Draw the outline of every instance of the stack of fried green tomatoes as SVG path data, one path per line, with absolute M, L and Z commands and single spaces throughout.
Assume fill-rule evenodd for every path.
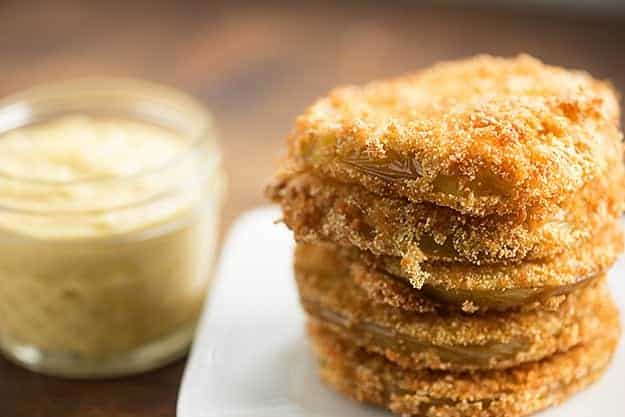
M 558 403 L 597 380 L 608 366 L 620 334 L 618 314 L 606 284 L 606 274 L 623 250 L 623 235 L 619 219 L 625 204 L 625 167 L 618 101 L 611 86 L 584 73 L 546 65 L 524 54 L 510 59 L 485 56 L 444 63 L 395 79 L 339 88 L 314 103 L 298 118 L 289 137 L 287 156 L 266 191 L 270 199 L 282 206 L 283 222 L 293 231 L 297 242 L 294 269 L 311 343 L 318 358 L 320 377 L 327 385 L 356 400 L 385 407 L 402 416 L 473 417 L 480 416 L 504 417 L 523 416 Z

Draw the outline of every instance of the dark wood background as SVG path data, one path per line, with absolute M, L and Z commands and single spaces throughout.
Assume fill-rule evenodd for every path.
M 230 181 L 229 197 L 225 213 L 226 225 L 243 210 L 263 203 L 261 191 L 263 180 L 270 175 L 292 120 L 307 104 L 337 84 L 361 82 L 407 72 L 442 59 L 449 59 L 483 52 L 506 55 L 528 52 L 550 63 L 587 69 L 598 77 L 611 79 L 621 90 L 625 90 L 625 18 L 616 13 L 602 14 L 575 13 L 565 9 L 505 9 L 482 6 L 469 8 L 451 4 L 437 5 L 406 1 L 382 8 L 374 2 L 313 3 L 295 2 L 173 2 L 141 1 L 134 2 L 0 1 L 0 96 L 43 82 L 92 75 L 139 77 L 166 83 L 191 92 L 206 102 L 216 115 Z M 107 381 L 66 381 L 38 376 L 0 359 L 0 417 L 174 417 L 177 392 L 184 365 L 183 361 L 161 370 L 136 377 Z

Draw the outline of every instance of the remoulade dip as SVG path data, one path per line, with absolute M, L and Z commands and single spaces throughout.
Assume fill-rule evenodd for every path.
M 84 80 L 37 88 L 8 99 L 0 109 L 0 124 L 5 121 L 0 134 L 0 347 L 10 359 L 41 372 L 74 377 L 114 376 L 147 370 L 179 357 L 188 347 L 210 279 L 223 189 L 219 154 L 208 116 L 204 108 L 180 92 L 146 83 L 123 80 Z M 14 106 L 27 104 L 27 113 Z

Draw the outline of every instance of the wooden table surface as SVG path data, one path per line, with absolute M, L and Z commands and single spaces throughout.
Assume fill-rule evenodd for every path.
M 615 15 L 607 17 L 568 14 L 564 17 L 545 11 L 412 5 L 407 1 L 391 8 L 377 8 L 374 3 L 311 4 L 280 3 L 138 2 L 45 2 L 5 1 L 0 3 L 1 96 L 46 81 L 96 75 L 139 77 L 169 84 L 196 94 L 213 109 L 220 131 L 230 183 L 225 219 L 227 225 L 241 211 L 262 203 L 261 185 L 273 170 L 284 138 L 294 118 L 306 105 L 335 85 L 358 82 L 407 72 L 435 61 L 485 52 L 507 56 L 526 51 L 552 63 L 587 69 L 599 77 L 610 79 L 625 92 L 625 20 Z M 161 370 L 136 377 L 106 381 L 67 381 L 36 375 L 0 359 L 0 417 L 172 417 L 184 364 L 182 360 Z

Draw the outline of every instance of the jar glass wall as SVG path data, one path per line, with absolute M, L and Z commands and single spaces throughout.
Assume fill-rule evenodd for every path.
M 0 102 L 0 347 L 7 357 L 33 370 L 62 376 L 81 377 L 115 376 L 148 370 L 180 357 L 188 348 L 212 273 L 223 187 L 220 156 L 208 111 L 189 96 L 168 88 L 138 81 L 110 79 L 96 79 L 65 82 L 31 89 Z

